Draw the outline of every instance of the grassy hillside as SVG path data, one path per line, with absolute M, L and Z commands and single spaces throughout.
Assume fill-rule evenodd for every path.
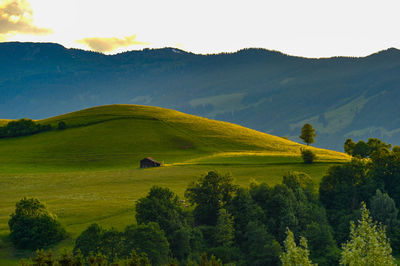
M 145 195 L 154 184 L 169 187 L 181 196 L 190 182 L 210 170 L 232 173 L 239 185 L 247 186 L 253 180 L 273 185 L 281 182 L 283 174 L 291 170 L 308 172 L 317 184 L 330 165 L 348 160 L 347 156 L 341 153 L 313 148 L 320 158 L 314 165 L 304 165 L 299 157 L 300 144 L 235 125 L 185 114 L 175 111 L 161 108 L 133 105 L 113 105 L 92 108 L 39 121 L 44 124 L 49 123 L 55 126 L 61 121 L 65 121 L 69 128 L 62 130 L 55 130 L 24 137 L 0 139 L 0 265 L 9 265 L 17 262 L 19 258 L 30 255 L 30 252 L 21 252 L 13 249 L 7 238 L 8 232 L 7 222 L 16 202 L 25 196 L 38 198 L 47 204 L 49 209 L 59 217 L 62 224 L 66 226 L 69 238 L 52 248 L 58 251 L 71 248 L 76 237 L 90 224 L 96 222 L 108 228 L 112 226 L 121 229 L 135 221 L 133 208 L 136 200 Z M 165 163 L 163 167 L 148 169 L 139 169 L 139 160 L 146 156 L 150 156 Z
M 286 156 L 297 156 L 301 146 L 297 143 L 232 124 L 189 115 L 168 109 L 133 105 L 112 105 L 88 109 L 39 121 L 44 124 L 49 123 L 56 127 L 59 121 L 64 121 L 69 128 L 65 130 L 57 130 L 24 137 L 4 139 L 0 140 L 0 171 L 7 172 L 78 170 L 83 169 L 118 167 L 138 168 L 140 158 L 150 156 L 166 164 L 183 163 L 193 163 L 197 160 L 212 160 L 219 156 L 225 157 L 242 155 L 261 156 L 275 155 Z M 319 149 L 314 149 L 321 160 L 332 159 L 342 160 L 348 158 L 341 153 Z

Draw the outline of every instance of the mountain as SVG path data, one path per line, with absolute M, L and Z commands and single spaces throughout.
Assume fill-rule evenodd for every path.
M 40 169 L 49 170 L 106 169 L 111 168 L 138 167 L 141 159 L 150 156 L 167 164 L 200 162 L 205 159 L 230 156 L 294 156 L 299 157 L 301 145 L 279 137 L 273 136 L 237 125 L 186 114 L 168 109 L 156 107 L 133 105 L 110 105 L 91 108 L 38 121 L 42 124 L 51 124 L 55 129 L 60 121 L 64 121 L 68 127 L 63 130 L 54 130 L 29 136 L 21 137 L 0 139 L 0 172 L 17 170 L 18 171 Z M 347 160 L 348 156 L 342 153 L 316 148 L 312 148 L 321 160 Z
M 0 43 L 0 116 L 5 119 L 27 117 L 38 119 L 93 106 L 118 103 L 160 106 L 214 119 L 236 123 L 250 128 L 298 141 L 301 127 L 307 121 L 317 129 L 316 146 L 341 150 L 346 137 L 355 139 L 376 137 L 393 144 L 400 145 L 400 118 L 396 114 L 400 113 L 400 51 L 393 48 L 360 58 L 341 57 L 314 59 L 290 56 L 278 52 L 261 49 L 247 49 L 233 53 L 210 55 L 198 55 L 171 48 L 127 52 L 115 55 L 107 55 L 74 49 L 67 49 L 60 45 L 47 43 Z

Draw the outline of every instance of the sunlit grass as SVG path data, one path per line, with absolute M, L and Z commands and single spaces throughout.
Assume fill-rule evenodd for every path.
M 65 130 L 55 130 L 30 136 L 5 139 L 0 139 L 0 255 L 0 265 L 8 265 L 32 253 L 15 251 L 7 240 L 8 230 L 7 222 L 14 209 L 15 203 L 23 197 L 36 197 L 47 204 L 48 208 L 58 216 L 62 224 L 66 226 L 70 237 L 53 248 L 57 251 L 72 248 L 76 237 L 90 224 L 96 222 L 105 227 L 115 227 L 122 230 L 126 225 L 135 223 L 134 212 L 135 201 L 141 197 L 145 196 L 153 185 L 168 187 L 182 197 L 187 186 L 195 179 L 211 170 L 231 173 L 239 185 L 248 186 L 251 180 L 258 182 L 266 182 L 271 185 L 280 183 L 284 174 L 289 171 L 302 171 L 308 173 L 317 184 L 329 167 L 349 159 L 347 155 L 337 152 L 309 147 L 317 153 L 318 159 L 314 165 L 303 165 L 299 155 L 301 145 L 290 141 L 232 124 L 184 114 L 176 111 L 154 107 L 123 105 L 114 105 L 89 109 L 39 121 L 44 124 L 49 123 L 56 127 L 59 121 L 65 121 L 69 127 Z M 163 162 L 165 166 L 151 169 L 139 169 L 139 160 L 148 156 Z

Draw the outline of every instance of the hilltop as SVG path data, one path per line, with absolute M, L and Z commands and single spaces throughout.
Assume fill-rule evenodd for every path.
M 73 170 L 86 169 L 137 168 L 140 159 L 150 156 L 163 162 L 167 165 L 180 164 L 190 164 L 203 161 L 221 160 L 221 158 L 244 156 L 299 156 L 300 144 L 278 137 L 270 135 L 233 124 L 190 115 L 164 108 L 134 105 L 111 105 L 91 108 L 50 118 L 37 121 L 42 124 L 51 124 L 55 129 L 60 121 L 64 121 L 68 125 L 66 130 L 54 130 L 24 137 L 0 139 L 0 161 L 2 161 L 0 168 L 25 170 L 41 168 L 53 170 L 68 169 Z M 322 161 L 327 160 L 347 160 L 347 156 L 341 153 L 321 149 L 313 148 Z
M 342 150 L 345 139 L 349 137 L 355 139 L 377 137 L 389 143 L 400 144 L 400 134 L 399 119 L 391 115 L 400 111 L 398 103 L 400 99 L 400 50 L 390 49 L 360 58 L 339 57 L 318 59 L 297 57 L 262 49 L 247 49 L 232 53 L 209 55 L 199 55 L 169 48 L 127 52 L 115 55 L 107 55 L 75 49 L 67 49 L 60 45 L 48 43 L 0 43 L 0 112 L 3 118 L 21 118 L 27 116 L 38 119 L 98 105 L 120 103 L 159 106 L 214 119 L 236 123 L 250 128 L 298 141 L 298 131 L 305 122 L 310 122 L 317 129 L 318 139 L 316 146 Z

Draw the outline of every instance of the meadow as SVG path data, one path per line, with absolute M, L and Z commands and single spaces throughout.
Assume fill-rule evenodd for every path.
M 48 205 L 49 210 L 56 214 L 68 232 L 68 238 L 52 248 L 57 252 L 72 248 L 76 237 L 88 226 L 95 222 L 107 228 L 114 227 L 120 229 L 135 222 L 134 204 L 137 199 L 146 195 L 153 185 L 168 187 L 182 197 L 187 186 L 195 179 L 211 170 L 216 170 L 222 173 L 231 172 L 237 184 L 247 186 L 252 182 L 265 182 L 271 185 L 280 183 L 284 174 L 289 171 L 301 171 L 310 175 L 317 184 L 329 167 L 350 160 L 347 155 L 337 152 L 310 147 L 318 156 L 317 162 L 311 165 L 302 164 L 299 150 L 303 145 L 278 137 L 273 136 L 232 124 L 189 115 L 167 109 L 132 105 L 114 105 L 88 109 L 36 122 L 52 125 L 55 129 L 61 120 L 68 124 L 65 130 L 54 130 L 30 136 L 14 138 L 0 139 L 0 265 L 16 264 L 21 257 L 30 256 L 31 252 L 14 250 L 8 239 L 8 220 L 15 207 L 15 203 L 23 197 L 36 197 Z M 147 169 L 139 169 L 139 161 L 148 155 L 164 163 L 162 167 Z

